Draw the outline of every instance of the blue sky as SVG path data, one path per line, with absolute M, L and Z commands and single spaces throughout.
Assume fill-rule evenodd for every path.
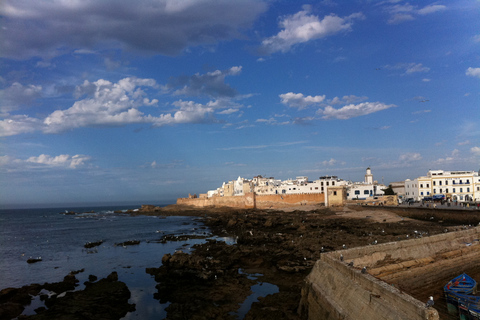
M 480 1 L 309 1 L 199 0 L 95 0 L 73 1 L 5 0 L 0 3 L 1 27 L 0 44 L 0 202 L 5 205 L 28 206 L 32 205 L 131 202 L 165 203 L 190 193 L 203 193 L 239 176 L 250 178 L 259 174 L 284 179 L 305 175 L 314 180 L 323 175 L 336 175 L 344 179 L 362 182 L 366 167 L 370 166 L 376 180 L 386 183 L 424 175 L 430 169 L 459 170 L 480 170 Z

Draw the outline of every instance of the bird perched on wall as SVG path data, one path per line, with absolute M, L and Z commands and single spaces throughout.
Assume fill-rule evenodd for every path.
M 362 274 L 365 274 L 367 269 L 367 268 L 368 267 L 364 266 L 361 271 Z
M 345 244 L 342 245 L 343 249 L 346 249 L 347 248 Z
M 343 263 L 344 258 L 342 253 L 340 256 L 340 261 L 342 261 Z
M 430 296 L 428 301 L 427 302 L 425 306 L 426 308 L 433 307 L 434 303 L 433 296 Z
M 349 264 L 348 262 L 348 266 L 350 267 L 353 267 L 354 263 L 352 260 Z

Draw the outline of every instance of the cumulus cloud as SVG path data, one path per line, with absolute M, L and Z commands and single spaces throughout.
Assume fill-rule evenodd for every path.
M 363 102 L 363 103 L 347 105 L 339 109 L 336 109 L 331 106 L 326 106 L 323 110 L 319 109 L 317 113 L 321 115 L 323 119 L 337 119 L 344 120 L 373 113 L 376 112 L 391 108 L 396 106 L 392 104 L 388 105 L 380 102 Z
M 469 76 L 476 77 L 480 78 L 480 68 L 475 68 L 469 67 L 466 71 L 466 75 Z
M 86 98 L 76 102 L 69 109 L 63 110 L 57 110 L 45 118 L 43 122 L 45 126 L 42 130 L 47 133 L 56 133 L 80 127 L 104 125 L 121 125 L 129 123 L 139 123 L 151 121 L 150 116 L 145 116 L 138 108 L 144 105 L 150 105 L 157 102 L 156 100 L 145 100 L 145 94 L 140 87 L 156 87 L 156 82 L 152 79 L 124 78 L 117 83 L 113 83 L 109 81 L 101 79 L 94 82 L 85 81 L 82 85 L 76 88 L 76 96 L 82 96 L 86 95 Z
M 205 95 L 216 98 L 221 97 L 228 97 L 232 98 L 238 95 L 237 91 L 225 83 L 225 77 L 229 75 L 237 75 L 241 73 L 242 67 L 240 66 L 235 66 L 225 70 L 218 70 L 204 74 L 199 74 L 199 73 L 189 76 L 172 77 L 166 87 L 170 90 L 181 87 L 173 92 L 176 95 L 199 96 Z
M 263 40 L 259 51 L 264 54 L 271 54 L 279 51 L 286 52 L 290 50 L 290 48 L 296 44 L 303 43 L 322 38 L 342 32 L 350 31 L 355 19 L 364 19 L 363 13 L 355 13 L 346 17 L 340 17 L 333 14 L 326 16 L 322 19 L 310 13 L 310 8 L 306 5 L 303 10 L 293 15 L 284 17 L 279 23 L 279 26 L 282 30 L 276 35 Z
M 320 103 L 324 100 L 326 96 L 325 95 L 321 96 L 320 95 L 314 96 L 305 96 L 301 93 L 297 93 L 290 92 L 283 94 L 278 95 L 281 99 L 281 103 L 282 103 L 290 107 L 298 108 L 300 110 L 304 109 L 308 106 L 313 105 Z
M 447 7 L 443 5 L 434 4 L 425 6 L 426 7 L 420 8 L 417 6 L 408 3 L 404 4 L 397 4 L 393 5 L 389 4 L 384 7 L 384 10 L 389 14 L 389 18 L 387 22 L 390 24 L 398 24 L 407 21 L 411 20 L 415 20 L 419 16 L 423 16 L 437 12 L 442 11 L 447 9 Z
M 128 0 L 43 1 L 29 0 L 5 0 L 0 2 L 0 14 L 2 18 L 2 27 L 6 30 L 2 44 L 2 56 L 14 58 L 27 58 L 35 56 L 50 57 L 59 55 L 68 50 L 92 50 L 98 48 L 118 47 L 140 52 L 169 55 L 177 55 L 190 46 L 206 45 L 240 37 L 242 29 L 250 27 L 257 17 L 268 9 L 267 1 L 247 0 L 232 1 L 228 0 L 192 0 L 188 1 L 168 0 L 141 0 L 133 2 Z
M 70 108 L 56 110 L 43 119 L 30 117 L 25 115 L 13 115 L 0 121 L 0 137 L 40 131 L 44 133 L 58 133 L 82 127 L 109 126 L 119 126 L 138 123 L 147 123 L 156 127 L 168 125 L 191 123 L 206 123 L 219 122 L 213 116 L 214 111 L 220 114 L 230 114 L 238 111 L 243 105 L 239 104 L 231 99 L 221 98 L 202 104 L 191 101 L 178 100 L 172 103 L 173 108 L 168 112 L 157 115 L 146 114 L 139 109 L 145 107 L 157 106 L 159 100 L 150 98 L 148 92 L 157 90 L 159 86 L 154 79 L 143 79 L 130 77 L 122 79 L 115 83 L 102 79 L 93 82 L 87 81 L 75 88 L 74 96 L 78 99 Z M 230 69 L 230 73 L 239 72 L 239 69 Z M 151 110 L 157 111 L 157 107 Z

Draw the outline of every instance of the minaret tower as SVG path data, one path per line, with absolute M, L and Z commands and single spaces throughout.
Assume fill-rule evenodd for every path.
M 372 175 L 370 167 L 369 166 L 366 170 L 365 179 L 365 183 L 368 184 L 373 184 L 373 175 Z

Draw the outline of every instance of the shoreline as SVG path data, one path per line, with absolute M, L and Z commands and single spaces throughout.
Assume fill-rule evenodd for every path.
M 236 319 L 235 310 L 251 293 L 251 286 L 267 283 L 278 287 L 278 292 L 259 299 L 252 304 L 244 319 L 299 319 L 297 311 L 300 300 L 303 282 L 322 253 L 342 249 L 344 244 L 348 248 L 408 239 L 404 235 L 413 235 L 416 230 L 432 235 L 444 232 L 446 226 L 451 231 L 455 231 L 455 223 L 437 219 L 414 220 L 387 207 L 374 209 L 358 206 L 333 208 L 301 206 L 281 209 L 268 209 L 194 208 L 173 205 L 161 208 L 148 205 L 149 210 L 126 212 L 134 216 L 140 215 L 155 216 L 198 216 L 211 232 L 205 243 L 194 246 L 194 250 L 188 254 L 179 251 L 163 256 L 161 266 L 147 266 L 145 271 L 154 277 L 157 283 L 155 297 L 161 303 L 171 303 L 166 309 L 168 320 L 183 317 L 199 319 Z M 214 237 L 228 237 L 236 240 L 234 246 L 212 239 Z M 255 274 L 256 280 L 249 279 L 248 274 Z M 407 292 L 409 288 L 401 288 Z

